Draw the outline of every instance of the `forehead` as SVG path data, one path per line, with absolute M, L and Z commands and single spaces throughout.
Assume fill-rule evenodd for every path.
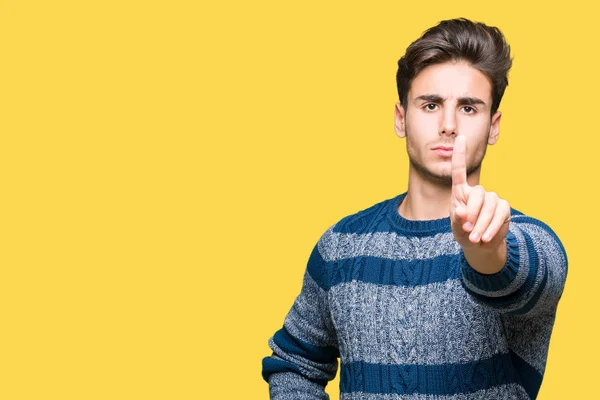
M 436 94 L 446 98 L 455 98 L 467 96 L 480 98 L 488 104 L 491 104 L 491 92 L 492 88 L 491 83 L 484 73 L 464 62 L 446 62 L 444 63 L 431 65 L 425 68 L 417 74 L 412 83 L 409 92 L 409 99 L 413 99 L 421 95 L 428 94 Z

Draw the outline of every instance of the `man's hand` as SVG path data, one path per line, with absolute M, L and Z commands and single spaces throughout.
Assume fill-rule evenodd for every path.
M 452 230 L 456 241 L 461 245 L 465 253 L 476 254 L 480 258 L 482 254 L 501 254 L 506 247 L 505 238 L 508 231 L 510 218 L 510 205 L 506 200 L 500 199 L 496 193 L 486 191 L 481 185 L 471 186 L 467 183 L 466 162 L 466 137 L 459 135 L 455 140 L 452 157 L 452 196 L 450 212 Z

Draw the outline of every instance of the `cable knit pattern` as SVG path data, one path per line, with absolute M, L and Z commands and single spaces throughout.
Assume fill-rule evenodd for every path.
M 330 399 L 324 389 L 340 370 L 340 399 L 345 400 L 414 400 L 535 399 L 543 379 L 552 329 L 567 275 L 567 255 L 561 241 L 548 225 L 513 209 L 506 238 L 508 259 L 502 270 L 492 275 L 481 274 L 468 264 L 460 246 L 453 238 L 449 218 L 416 221 L 403 218 L 397 210 L 406 192 L 341 219 L 325 231 L 312 250 L 305 271 L 301 291 L 285 318 L 283 326 L 267 341 L 273 353 L 262 360 L 262 376 L 269 384 L 270 398 L 276 400 L 307 399 Z

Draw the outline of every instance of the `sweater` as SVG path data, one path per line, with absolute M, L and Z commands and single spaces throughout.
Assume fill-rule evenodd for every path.
M 340 219 L 322 234 L 309 256 L 300 292 L 286 316 L 283 325 L 267 342 L 273 354 L 262 359 L 262 377 L 269 385 L 270 398 L 276 400 L 330 399 L 324 388 L 337 374 L 339 357 L 340 399 L 383 400 L 408 400 L 535 399 L 543 379 L 551 334 L 567 274 L 567 255 L 561 241 L 548 225 L 511 207 L 511 218 L 506 236 L 507 260 L 502 270 L 493 274 L 481 274 L 469 265 L 459 244 L 454 240 L 449 217 L 431 220 L 407 220 L 398 213 L 398 207 L 407 192 Z

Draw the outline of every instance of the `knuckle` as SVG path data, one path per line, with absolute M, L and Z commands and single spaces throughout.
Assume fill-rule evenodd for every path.
M 491 205 L 496 205 L 498 202 L 497 195 L 493 192 L 487 192 L 485 196 L 486 202 L 490 204 Z

